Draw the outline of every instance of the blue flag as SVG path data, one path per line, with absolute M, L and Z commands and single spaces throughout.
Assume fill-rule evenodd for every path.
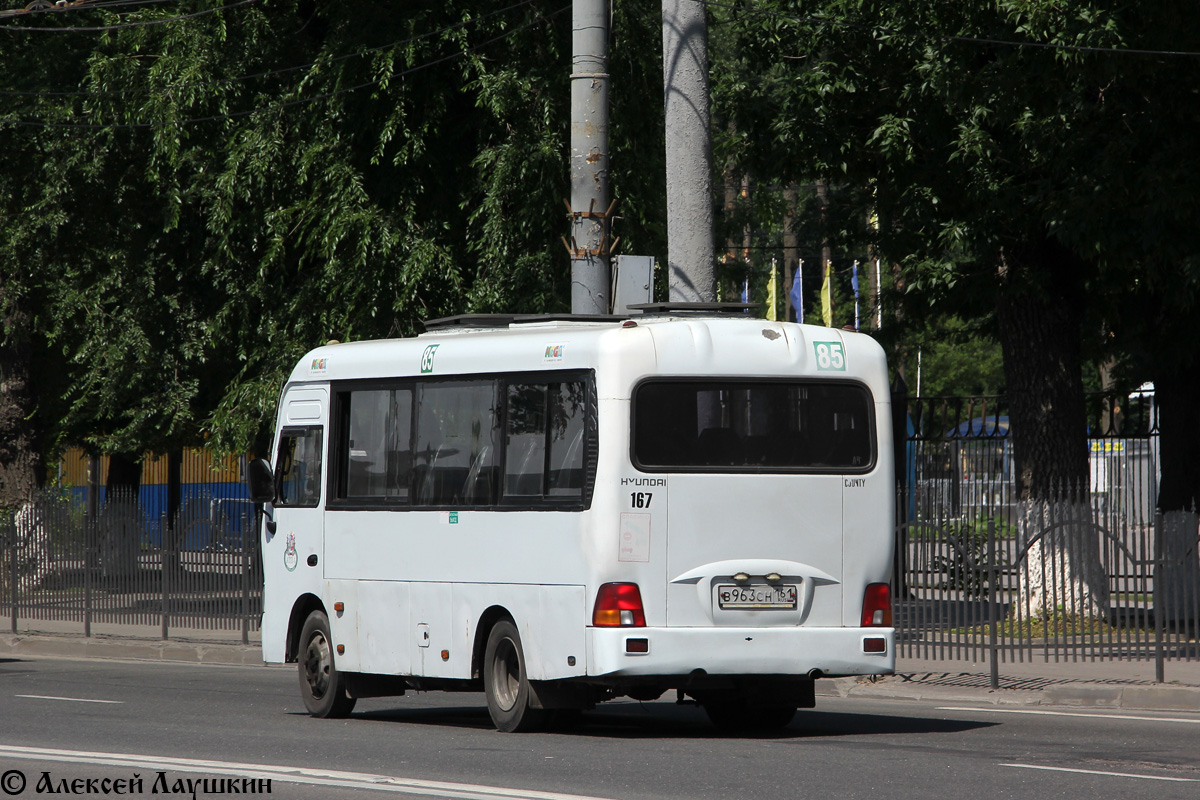
M 858 269 L 858 260 L 853 262 L 852 275 L 852 281 L 851 281 L 854 297 L 855 316 L 854 317 L 854 326 L 855 330 L 859 330 L 860 326 L 859 313 L 859 292 Z
M 803 260 L 800 260 L 797 265 L 793 281 L 793 285 L 789 291 L 789 295 L 793 308 L 795 309 L 797 322 L 803 323 L 804 319 L 802 282 L 802 270 Z

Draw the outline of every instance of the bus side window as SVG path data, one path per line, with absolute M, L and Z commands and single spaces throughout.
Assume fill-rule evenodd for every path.
M 507 386 L 506 453 L 504 468 L 504 495 L 507 500 L 527 503 L 576 501 L 583 498 L 585 481 L 585 433 L 587 414 L 587 384 L 584 380 L 540 383 L 512 383 Z
M 550 397 L 552 409 L 550 415 L 550 458 L 551 470 L 548 481 L 547 495 L 554 498 L 580 499 L 583 495 L 585 472 L 584 459 L 585 455 L 586 385 L 582 382 L 566 382 L 550 385 Z
M 340 471 L 342 483 L 337 494 L 341 498 L 398 501 L 407 500 L 413 471 L 411 445 L 412 390 L 407 388 L 358 390 L 341 394 L 338 401 L 345 417 L 339 447 L 335 448 L 342 460 Z
M 485 506 L 494 502 L 496 485 L 493 466 L 499 443 L 498 381 L 490 379 L 421 384 L 419 388 L 416 440 L 417 474 L 416 504 L 434 506 L 460 505 Z
M 547 419 L 547 384 L 526 384 L 512 383 L 507 386 L 507 417 L 504 492 L 506 497 L 536 498 L 544 494 L 545 475 Z
M 319 504 L 322 457 L 323 431 L 320 427 L 287 428 L 282 431 L 276 460 L 277 500 L 276 505 L 283 507 L 315 507 Z

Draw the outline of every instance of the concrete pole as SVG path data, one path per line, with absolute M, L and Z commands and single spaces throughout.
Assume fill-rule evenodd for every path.
M 673 302 L 712 302 L 716 300 L 714 244 L 711 138 L 708 94 L 707 31 L 704 4 L 695 0 L 662 0 L 665 108 L 669 299 Z
M 607 0 L 573 0 L 573 46 L 571 84 L 571 197 L 570 202 L 571 222 L 571 311 L 580 314 L 608 314 L 611 306 L 610 248 L 608 215 L 610 211 L 608 115 L 608 58 L 609 8 Z

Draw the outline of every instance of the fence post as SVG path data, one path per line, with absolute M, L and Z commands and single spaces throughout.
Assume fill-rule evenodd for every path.
M 996 585 L 997 579 L 995 519 L 989 515 L 987 526 L 988 591 L 989 644 L 990 684 L 993 690 L 999 689 L 998 645 L 998 634 L 999 618 L 997 606 L 997 596 Z
M 162 611 L 161 637 L 164 641 L 168 639 L 169 627 L 170 581 L 169 577 L 172 552 L 170 543 L 167 536 L 167 528 L 166 515 L 161 515 L 160 520 L 160 544 Z
M 1165 615 L 1169 605 L 1165 596 L 1169 591 L 1166 585 L 1165 574 L 1165 545 L 1163 533 L 1163 515 L 1161 511 L 1156 511 L 1154 521 L 1154 591 L 1155 637 L 1155 682 L 1160 683 L 1165 682 Z
M 249 645 L 249 608 L 250 578 L 252 565 L 251 552 L 249 544 L 248 525 L 244 513 L 240 518 L 241 525 L 242 585 L 241 639 L 243 645 Z
M 16 635 L 18 623 L 18 598 L 17 531 L 14 517 L 9 524 L 7 538 L 10 543 L 11 585 L 11 632 Z
M 890 391 L 893 431 L 893 454 L 896 489 L 896 533 L 893 584 L 894 596 L 898 599 L 908 599 L 910 595 L 908 583 L 907 565 L 908 509 L 908 486 L 907 453 L 910 441 L 908 434 L 908 390 L 903 378 L 898 373 Z
M 84 522 L 84 584 L 85 594 L 84 619 L 85 637 L 91 637 L 92 607 L 92 591 L 93 545 L 95 540 L 94 525 L 94 519 L 89 515 Z

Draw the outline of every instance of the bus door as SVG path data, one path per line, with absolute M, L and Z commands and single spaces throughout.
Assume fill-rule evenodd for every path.
M 264 598 L 263 633 L 264 646 L 278 647 L 281 662 L 289 615 L 295 599 L 305 592 L 318 593 L 321 575 L 319 560 L 323 548 L 325 464 L 324 455 L 328 392 L 323 388 L 307 388 L 288 391 L 282 409 L 282 424 L 275 455 L 276 500 L 274 504 L 275 534 L 263 527 Z

